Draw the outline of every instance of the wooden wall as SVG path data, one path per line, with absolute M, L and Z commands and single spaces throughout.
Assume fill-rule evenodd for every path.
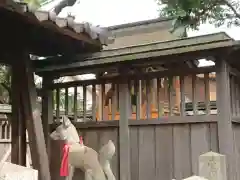
M 239 171 L 240 167 L 240 123 L 238 122 L 239 123 L 234 122 L 233 125 L 233 134 L 234 140 L 235 150 L 235 154 L 236 166 Z M 238 170 L 237 172 L 237 179 L 239 179 L 240 177 L 240 173 Z
M 217 126 L 216 122 L 190 123 L 171 123 L 147 124 L 145 120 L 140 120 L 139 119 L 140 124 L 130 125 L 130 132 L 131 180 L 144 180 L 148 179 L 155 180 L 170 180 L 174 178 L 178 179 L 187 177 L 193 174 L 197 174 L 198 168 L 198 158 L 200 154 L 207 152 L 211 150 L 217 152 L 219 151 L 218 147 L 217 132 Z M 102 145 L 108 142 L 108 140 L 112 140 L 116 147 L 116 152 L 111 163 L 113 172 L 117 180 L 119 180 L 119 156 L 118 125 L 112 123 L 112 125 L 106 126 L 106 124 L 97 126 L 78 128 L 80 135 L 83 135 L 85 144 L 90 147 L 98 151 Z M 60 160 L 61 154 L 59 150 L 60 144 L 52 141 L 51 164 L 53 180 L 59 180 L 59 176 Z M 140 121 L 145 121 L 142 125 Z M 82 126 L 78 123 L 77 127 Z M 79 179 L 77 176 L 74 178 Z

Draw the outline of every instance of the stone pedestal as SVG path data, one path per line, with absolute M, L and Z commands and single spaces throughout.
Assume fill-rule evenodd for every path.
M 226 156 L 224 155 L 213 152 L 209 152 L 204 154 L 199 157 L 199 176 L 203 177 L 209 180 L 227 180 L 226 165 Z

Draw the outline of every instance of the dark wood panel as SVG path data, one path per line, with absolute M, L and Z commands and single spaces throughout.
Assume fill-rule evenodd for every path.
M 131 144 L 130 153 L 131 158 L 130 162 L 131 164 L 130 163 L 131 169 L 130 169 L 131 171 L 131 179 L 134 180 L 138 180 L 139 178 L 139 128 L 137 127 L 132 127 L 130 130 L 130 146 Z
M 200 155 L 205 153 L 209 151 L 210 150 L 209 135 L 209 128 L 208 124 L 192 124 L 191 127 L 191 139 L 190 143 L 191 149 L 191 160 L 192 170 L 192 174 L 198 174 L 198 168 L 199 170 L 198 164 L 198 160 Z
M 132 126 L 139 126 L 156 125 L 175 124 L 179 124 L 206 123 L 216 123 L 217 121 L 217 116 L 215 115 L 210 115 L 208 116 L 204 115 L 201 115 L 197 116 L 179 116 L 165 117 L 158 119 L 138 120 L 129 120 L 129 125 Z M 94 128 L 115 127 L 119 127 L 119 120 L 108 120 L 108 121 L 88 122 L 77 122 L 73 124 L 77 127 L 76 128 L 83 130 L 84 129 Z M 55 129 L 57 126 L 57 124 L 51 124 L 51 129 Z
M 156 149 L 156 179 L 160 180 L 164 180 L 169 179 L 169 180 L 174 179 L 174 166 L 173 161 L 174 163 L 173 150 L 173 128 L 171 125 L 168 125 L 164 126 L 156 126 L 155 133 L 156 139 L 155 143 Z
M 210 150 L 214 152 L 219 152 L 219 147 L 218 136 L 218 132 L 217 123 L 213 123 L 209 124 L 209 126 L 210 138 L 209 136 L 210 140 L 209 138 L 210 145 Z
M 235 146 L 235 150 L 236 164 L 238 170 L 240 169 L 240 125 L 238 124 L 233 124 L 234 141 Z M 240 177 L 240 172 L 238 171 L 237 172 L 237 179 L 239 179 Z
M 100 140 L 99 132 L 100 134 L 99 130 L 89 130 L 87 131 L 83 131 L 83 136 L 84 144 L 87 146 L 92 148 L 97 151 L 99 150 L 99 138 Z
M 151 126 L 147 127 L 143 127 L 139 128 L 139 180 L 154 179 L 155 179 L 155 139 L 154 126 Z
M 60 169 L 62 154 L 61 155 L 62 151 L 62 143 L 58 142 L 60 141 L 55 141 L 51 140 L 50 143 L 51 151 L 50 156 L 49 160 L 50 158 L 50 165 L 51 179 L 54 180 L 64 180 L 64 178 L 62 177 L 60 177 Z
M 191 168 L 190 140 L 190 127 L 187 123 L 186 125 L 174 125 L 173 128 L 173 140 L 174 148 L 173 146 L 174 152 L 174 170 L 175 178 L 178 180 L 183 179 L 190 176 L 192 171 Z

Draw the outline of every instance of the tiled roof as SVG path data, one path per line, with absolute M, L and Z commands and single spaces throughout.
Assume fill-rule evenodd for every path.
M 56 12 L 48 9 L 44 9 L 44 6 L 38 9 L 34 8 L 29 5 L 25 3 L 19 2 L 15 2 L 11 0 L 4 0 L 0 2 L 0 14 L 4 21 L 4 30 L 6 42 L 15 40 L 13 39 L 7 39 L 12 37 L 13 29 L 21 29 L 18 31 L 14 31 L 16 36 L 22 36 L 22 39 L 28 43 L 26 46 L 31 54 L 34 54 L 40 56 L 53 56 L 61 54 L 72 53 L 94 52 L 102 50 L 102 46 L 112 42 L 113 39 L 106 28 L 102 28 L 98 26 L 95 26 L 88 22 L 76 22 L 75 17 L 69 14 L 64 18 L 58 16 Z M 24 27 L 26 30 L 24 35 L 22 35 Z
M 73 9 L 79 4 L 79 0 L 54 0 L 41 5 L 41 7 L 36 10 L 31 10 L 35 15 L 38 19 L 40 21 L 49 21 L 54 23 L 60 27 L 63 28 L 68 28 L 76 32 L 77 33 L 86 33 L 93 39 L 99 39 L 101 43 L 101 44 L 106 45 L 113 42 L 113 37 L 110 33 L 107 28 L 102 27 L 98 26 L 95 26 L 88 22 L 76 22 L 75 20 L 75 16 L 77 15 L 73 15 L 72 9 Z M 67 10 L 68 8 L 66 17 L 63 18 L 59 16 L 66 8 Z

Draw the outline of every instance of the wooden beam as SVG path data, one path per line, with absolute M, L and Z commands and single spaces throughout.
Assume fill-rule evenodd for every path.
M 50 77 L 43 77 L 42 90 L 42 120 L 44 136 L 47 149 L 48 154 L 50 157 L 50 147 L 49 128 L 49 124 L 53 123 L 53 92 L 52 90 L 48 88 L 53 82 L 53 79 Z
M 120 112 L 119 131 L 119 146 L 120 168 L 120 180 L 130 180 L 130 146 L 129 127 L 128 119 L 129 117 L 129 105 L 130 99 L 129 94 L 129 90 L 127 82 L 119 85 L 119 93 L 120 99 L 119 97 L 120 103 Z
M 74 81 L 62 83 L 56 83 L 51 85 L 50 88 L 54 89 L 55 88 L 61 88 L 78 86 L 87 85 L 97 84 L 106 83 L 118 82 L 123 80 L 125 79 L 129 79 L 136 80 L 144 78 L 158 78 L 168 76 L 180 75 L 199 74 L 206 73 L 215 72 L 215 68 L 214 66 L 212 67 L 206 67 L 189 69 L 185 69 L 184 71 L 181 69 L 177 69 L 173 71 L 172 70 L 168 70 L 156 72 L 143 73 L 131 74 L 123 73 L 119 76 L 108 77 L 99 79 L 83 80 Z
M 214 56 L 220 53 L 224 53 L 224 49 L 212 49 L 210 50 L 204 50 L 195 52 L 189 52 L 177 54 L 161 55 L 153 55 L 152 52 L 147 52 L 149 53 L 147 57 L 139 57 L 133 54 L 131 55 L 126 55 L 132 57 L 131 60 L 124 60 L 125 57 L 119 56 L 115 57 L 111 57 L 104 59 L 99 58 L 99 59 L 90 60 L 80 59 L 68 58 L 69 61 L 67 63 L 63 64 L 56 62 L 55 65 L 42 65 L 42 67 L 38 67 L 38 65 L 35 65 L 36 69 L 35 70 L 36 74 L 40 76 L 49 75 L 58 77 L 61 76 L 68 76 L 75 75 L 101 72 L 108 69 L 116 68 L 120 63 L 125 66 L 142 64 L 148 62 L 148 63 L 161 65 L 167 63 L 173 62 L 182 63 L 187 60 L 192 60 L 206 58 L 210 56 Z M 38 63 L 36 60 L 32 63 Z
M 230 70 L 229 66 L 225 60 L 223 59 L 219 59 L 216 63 L 217 73 L 216 71 L 217 99 L 217 106 L 218 112 L 217 116 L 218 116 L 217 122 L 218 126 L 219 148 L 220 153 L 226 155 L 227 157 L 227 170 L 228 180 L 233 180 L 237 179 L 236 176 L 237 169 L 236 168 L 236 159 L 234 149 L 233 134 L 231 110 L 230 89 Z
M 217 34 L 204 36 L 184 39 L 180 40 L 175 40 L 148 44 L 122 48 L 102 51 L 101 52 L 86 54 L 82 54 L 70 57 L 66 57 L 66 56 L 50 58 L 44 60 L 38 61 L 34 61 L 36 69 L 37 74 L 49 73 L 53 71 L 60 73 L 69 72 L 74 69 L 79 73 L 80 67 L 82 71 L 83 70 L 88 69 L 89 72 L 93 68 L 101 68 L 99 67 L 117 63 L 131 63 L 129 64 L 137 63 L 141 63 L 147 59 L 148 63 L 154 59 L 160 62 L 167 62 L 170 58 L 179 60 L 180 55 L 184 57 L 184 61 L 189 60 L 195 60 L 195 58 L 206 58 L 206 56 L 210 56 L 215 54 L 224 53 L 225 50 L 232 49 L 233 47 L 238 45 L 237 43 L 222 33 Z
M 23 119 L 23 114 L 21 100 L 20 96 L 21 94 L 21 88 L 19 87 L 20 81 L 18 67 L 15 63 L 12 67 L 12 117 L 11 124 L 12 128 L 11 135 L 12 140 L 11 141 L 12 148 L 11 153 L 11 162 L 17 164 L 24 166 L 26 166 L 26 123 L 24 117 Z
M 38 170 L 39 172 L 39 179 L 42 180 L 49 180 L 51 179 L 50 175 L 49 162 L 46 147 L 41 118 L 40 111 L 38 110 L 37 103 L 37 95 L 35 86 L 34 81 L 33 72 L 30 63 L 29 55 L 27 54 L 18 54 L 21 59 L 18 68 L 20 72 L 19 73 L 19 77 L 21 77 L 21 98 L 23 106 L 24 114 L 24 118 L 25 120 L 26 118 L 29 141 L 30 148 L 33 165 L 33 168 Z

